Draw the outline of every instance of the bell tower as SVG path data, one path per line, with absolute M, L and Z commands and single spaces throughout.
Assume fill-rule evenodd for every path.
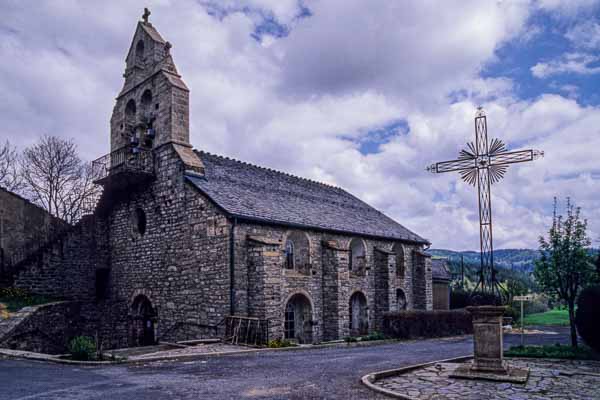
M 189 141 L 189 90 L 177 70 L 170 52 L 172 46 L 160 34 L 149 21 L 150 11 L 145 9 L 142 19 L 138 24 L 126 58 L 126 65 L 123 88 L 117 96 L 111 119 L 111 152 L 127 146 L 155 149 L 167 142 L 190 148 Z

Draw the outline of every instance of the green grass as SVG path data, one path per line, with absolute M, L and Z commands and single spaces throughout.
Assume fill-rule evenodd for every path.
M 542 313 L 531 314 L 524 316 L 524 322 L 525 326 L 532 325 L 560 326 L 568 326 L 569 322 L 568 309 L 552 309 L 552 310 Z M 520 321 L 516 321 L 516 322 L 520 324 Z
M 33 295 L 24 290 L 16 288 L 0 288 L 0 303 L 4 304 L 8 312 L 15 312 L 25 307 L 48 303 L 54 300 L 44 296 Z
M 25 299 L 5 298 L 0 298 L 0 303 L 5 304 L 9 312 L 15 312 L 25 307 L 31 306 L 48 303 L 53 301 L 45 297 L 39 296 L 32 296 L 34 297 L 29 297 Z
M 593 360 L 599 360 L 599 355 L 594 353 L 592 350 L 584 346 L 580 346 L 575 349 L 568 345 L 564 345 L 556 344 L 557 345 L 535 346 L 518 346 L 512 347 L 504 352 L 504 355 L 510 357 L 550 358 L 559 359 Z

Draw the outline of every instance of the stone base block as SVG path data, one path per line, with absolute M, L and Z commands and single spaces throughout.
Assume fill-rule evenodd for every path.
M 508 365 L 506 366 L 506 370 L 501 370 L 497 372 L 485 371 L 474 369 L 472 363 L 466 363 L 456 368 L 450 375 L 451 378 L 494 381 L 499 382 L 522 383 L 526 383 L 529 375 L 529 368 L 513 368 Z

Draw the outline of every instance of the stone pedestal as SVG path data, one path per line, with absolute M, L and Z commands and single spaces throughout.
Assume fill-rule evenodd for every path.
M 467 311 L 472 315 L 474 335 L 474 360 L 471 369 L 479 372 L 506 373 L 507 368 L 503 360 L 503 341 L 502 318 L 506 308 L 494 306 L 481 306 L 479 307 L 467 307 Z
M 451 377 L 455 378 L 472 379 L 478 379 L 519 383 L 523 383 L 527 381 L 529 371 L 525 369 L 519 369 L 511 368 L 504 362 L 503 355 L 503 341 L 502 318 L 506 308 L 495 306 L 481 306 L 477 307 L 467 307 L 467 311 L 471 313 L 473 321 L 474 335 L 474 358 L 473 362 L 457 368 Z

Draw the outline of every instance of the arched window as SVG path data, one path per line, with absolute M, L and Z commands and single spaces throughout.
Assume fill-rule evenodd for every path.
M 406 310 L 407 306 L 407 302 L 405 292 L 401 289 L 396 289 L 397 310 L 400 311 Z
M 125 114 L 127 118 L 131 118 L 135 117 L 137 107 L 135 101 L 132 99 L 130 99 L 126 104 L 125 110 Z
M 287 269 L 292 269 L 300 273 L 308 274 L 310 270 L 310 244 L 308 236 L 305 232 L 299 231 L 293 231 L 287 235 L 284 249 L 285 253 L 284 267 Z
M 285 268 L 288 269 L 294 269 L 294 244 L 292 240 L 288 238 L 286 242 L 285 249 Z
M 145 108 L 149 108 L 151 104 L 152 100 L 152 93 L 150 89 L 146 89 L 143 93 L 141 97 L 141 103 Z
M 139 40 L 137 43 L 135 52 L 136 60 L 137 61 L 143 61 L 144 57 L 144 51 L 145 49 L 144 42 L 143 40 Z
M 364 270 L 366 262 L 366 251 L 364 243 L 361 239 L 355 238 L 350 242 L 349 253 L 349 271 L 358 272 Z
M 404 278 L 405 276 L 405 258 L 403 246 L 399 243 L 395 243 L 393 250 L 396 256 L 396 273 L 399 278 Z

